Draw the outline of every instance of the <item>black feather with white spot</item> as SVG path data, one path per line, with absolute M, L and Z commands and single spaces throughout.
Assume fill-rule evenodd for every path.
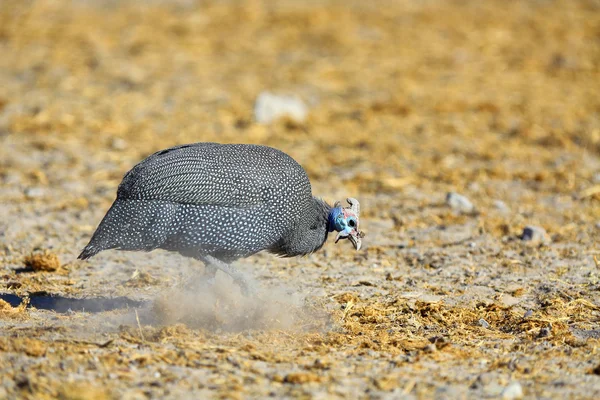
M 160 248 L 201 259 L 210 256 L 226 263 L 265 250 L 284 256 L 296 256 L 310 253 L 320 248 L 327 239 L 330 205 L 312 196 L 310 183 L 304 169 L 285 153 L 269 147 L 253 145 L 224 145 L 213 143 L 198 143 L 175 147 L 155 153 L 141 162 L 126 174 L 118 189 L 117 198 L 79 257 L 84 260 L 104 250 L 113 249 L 149 251 Z

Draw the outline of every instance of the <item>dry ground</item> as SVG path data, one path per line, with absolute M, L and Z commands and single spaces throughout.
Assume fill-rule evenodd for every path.
M 95 1 L 0 1 L 0 267 L 2 271 L 0 313 L 0 398 L 64 399 L 227 398 L 293 397 L 312 398 L 511 398 L 518 382 L 527 398 L 600 398 L 600 267 L 595 263 L 600 213 L 600 1 L 587 1 L 416 1 Z M 364 249 L 355 253 L 349 243 L 328 243 L 322 251 L 302 259 L 284 260 L 261 254 L 239 265 L 261 288 L 256 299 L 244 300 L 223 275 L 212 289 L 197 279 L 202 264 L 163 252 L 144 254 L 106 252 L 87 262 L 74 261 L 113 199 L 122 175 L 144 156 L 171 145 L 199 141 L 262 143 L 282 149 L 301 162 L 311 177 L 314 193 L 332 202 L 350 195 L 361 200 Z M 283 121 L 259 126 L 253 119 L 253 102 L 262 90 L 297 94 L 311 107 L 306 122 Z M 478 211 L 463 215 L 443 204 L 447 191 L 461 192 L 474 202 Z M 528 224 L 546 228 L 547 242 L 523 242 L 518 236 Z

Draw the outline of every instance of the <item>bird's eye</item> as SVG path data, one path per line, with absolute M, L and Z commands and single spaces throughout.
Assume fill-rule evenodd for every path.
M 349 219 L 348 224 L 351 227 L 355 227 L 356 223 L 354 219 Z

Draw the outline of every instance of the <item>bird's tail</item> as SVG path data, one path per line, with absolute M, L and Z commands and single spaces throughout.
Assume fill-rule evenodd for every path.
M 117 199 L 113 204 L 97 228 L 90 241 L 82 251 L 78 258 L 84 260 L 92 257 L 102 251 L 110 249 L 148 251 L 158 248 L 166 240 L 168 228 L 172 228 L 171 221 L 177 208 L 176 204 L 161 201 L 145 200 L 127 200 Z
M 81 260 L 85 260 L 90 258 L 92 257 L 101 251 L 105 249 L 105 248 L 100 247 L 96 246 L 91 242 L 89 242 L 82 251 L 77 258 Z

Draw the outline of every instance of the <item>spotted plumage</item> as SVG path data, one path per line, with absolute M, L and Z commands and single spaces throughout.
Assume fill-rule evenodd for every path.
M 331 225 L 331 214 L 352 216 L 357 223 L 354 232 L 345 225 L 343 237 L 350 235 L 355 248 L 359 248 L 361 235 L 358 229 L 358 201 L 355 207 L 342 209 L 337 205 L 333 208 L 323 201 L 312 196 L 311 185 L 303 168 L 293 159 L 281 151 L 265 146 L 236 144 L 196 143 L 159 151 L 141 162 L 126 174 L 118 189 L 116 199 L 79 258 L 86 259 L 104 250 L 111 249 L 150 251 L 156 249 L 164 249 L 199 259 L 218 268 L 232 270 L 222 265 L 264 250 L 283 256 L 295 256 L 307 254 L 317 250 L 323 245 L 330 231 L 342 229 Z

